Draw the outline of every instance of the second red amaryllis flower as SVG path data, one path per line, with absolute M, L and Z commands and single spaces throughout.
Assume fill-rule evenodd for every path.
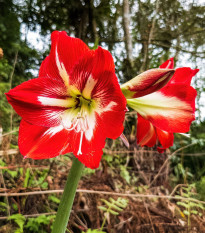
M 177 68 L 173 76 L 166 84 L 163 78 L 157 80 L 154 85 L 150 82 L 149 93 L 143 91 L 144 96 L 140 94 L 139 98 L 128 98 L 127 101 L 128 105 L 137 111 L 138 115 L 137 124 L 137 143 L 142 146 L 146 145 L 150 147 L 154 146 L 158 140 L 163 147 L 158 147 L 158 152 L 163 152 L 167 148 L 173 145 L 174 137 L 173 133 L 183 133 L 188 132 L 192 121 L 195 119 L 194 112 L 195 114 L 195 106 L 196 90 L 192 87 L 190 85 L 192 77 L 198 72 L 198 69 L 193 70 L 188 67 Z M 172 70 L 174 67 L 173 57 L 161 65 L 159 70 L 157 68 L 159 74 L 168 69 Z M 136 78 L 135 86 L 131 89 L 139 91 L 134 95 L 138 95 L 141 85 L 140 79 Z M 161 79 L 165 85 L 160 87 L 157 91 L 153 92 L 153 86 L 159 85 Z M 147 72 L 141 74 L 142 77 L 147 78 L 143 75 Z M 154 78 L 150 79 L 154 81 Z M 129 81 L 127 85 L 129 87 Z
M 93 168 L 98 168 L 102 153 L 102 149 L 105 144 L 106 137 L 114 139 L 120 136 L 123 130 L 123 124 L 126 106 L 126 100 L 121 92 L 115 72 L 115 66 L 111 54 L 100 47 L 94 51 L 89 49 L 81 40 L 67 36 L 66 32 L 58 32 L 56 31 L 52 33 L 52 40 L 51 51 L 49 55 L 43 62 L 41 66 L 38 78 L 27 81 L 6 93 L 9 102 L 22 118 L 19 133 L 19 145 L 20 151 L 25 157 L 36 159 L 42 159 L 54 157 L 72 151 L 79 160 L 88 167 Z

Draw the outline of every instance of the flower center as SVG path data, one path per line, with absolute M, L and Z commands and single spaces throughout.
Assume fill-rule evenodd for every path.
M 95 101 L 84 97 L 83 94 L 78 93 L 77 95 L 71 97 L 75 100 L 74 101 L 75 105 L 70 109 L 68 109 L 72 112 L 73 112 L 72 116 L 70 119 L 71 121 L 70 127 L 66 127 L 67 130 L 75 130 L 76 133 L 80 133 L 79 149 L 78 150 L 77 155 L 83 154 L 82 153 L 82 145 L 83 137 L 86 131 L 89 130 L 89 115 L 93 112 L 95 105 Z

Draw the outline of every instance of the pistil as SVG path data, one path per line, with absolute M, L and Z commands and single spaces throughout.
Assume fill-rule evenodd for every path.
M 80 140 L 79 149 L 77 153 L 77 155 L 81 155 L 82 153 L 81 149 L 82 147 L 82 143 L 83 135 L 84 131 L 81 131 Z

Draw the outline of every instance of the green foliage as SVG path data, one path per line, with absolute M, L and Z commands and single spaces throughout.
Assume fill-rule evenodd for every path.
M 13 214 L 15 215 L 11 215 L 8 219 L 9 220 L 13 220 L 18 226 L 18 227 L 15 231 L 15 233 L 23 233 L 23 227 L 26 220 L 24 216 L 21 214 Z
M 45 189 L 48 187 L 48 182 L 46 181 L 45 180 L 48 174 L 48 169 L 45 169 L 41 171 L 37 171 L 35 172 L 39 174 L 38 175 L 39 179 L 34 181 L 33 179 L 33 182 L 34 186 L 40 186 Z
M 3 202 L 0 202 L 0 212 L 6 212 L 7 210 L 7 204 Z
M 15 171 L 9 169 L 5 169 L 5 172 L 6 170 L 8 174 L 13 178 L 17 178 L 18 177 L 18 173 L 19 172 Z
M 85 232 L 83 231 L 82 233 L 105 233 L 107 232 L 95 229 L 93 230 L 89 229 Z
M 115 215 L 119 215 L 120 212 L 127 207 L 128 203 L 128 200 L 120 197 L 116 200 L 112 199 L 114 198 L 109 198 L 109 201 L 108 201 L 104 199 L 100 199 L 105 203 L 105 206 L 99 206 L 98 208 L 103 211 L 103 212 L 108 213 Z
M 24 188 L 27 188 L 28 187 L 28 183 L 30 176 L 30 169 L 28 168 L 27 167 L 24 181 Z
M 121 177 L 129 184 L 131 184 L 135 179 L 135 178 L 128 169 L 130 168 L 124 165 L 126 162 L 126 158 L 125 156 L 121 156 L 116 154 L 115 155 L 105 154 L 104 156 L 103 154 L 103 159 L 107 162 L 108 166 L 115 169 L 116 170 L 118 169 L 120 172 Z
M 20 8 L 16 5 L 17 1 L 9 0 L 2 0 L 0 3 L 0 48 L 2 48 L 4 54 L 3 59 L 0 59 L 0 122 L 0 126 L 2 126 L 4 132 L 10 131 L 10 116 L 13 111 L 8 103 L 4 94 L 9 91 L 9 89 L 27 80 L 32 77 L 31 71 L 36 70 L 39 66 L 39 61 L 41 58 L 41 54 L 35 50 L 29 47 L 26 41 L 21 39 L 20 26 L 21 25 L 19 16 L 19 12 Z M 14 114 L 13 121 L 13 126 L 15 127 L 19 125 L 20 117 Z
M 47 233 L 48 231 L 48 225 L 49 227 L 49 233 L 52 228 L 52 223 L 54 222 L 55 216 L 56 215 L 48 215 L 50 216 L 41 215 L 35 218 L 28 218 L 28 220 L 21 214 L 14 214 L 9 217 L 8 220 L 11 220 L 15 222 L 18 226 L 18 227 L 15 231 L 15 233 L 21 233 L 25 232 L 30 233 Z
M 13 202 L 12 207 L 14 210 L 15 211 L 19 210 L 18 209 L 18 205 L 14 203 Z
M 183 213 L 187 216 L 188 222 L 188 226 L 189 228 L 191 223 L 190 220 L 191 215 L 197 215 L 202 216 L 202 211 L 205 210 L 205 208 L 202 203 L 196 202 L 191 200 L 196 198 L 196 192 L 194 192 L 195 186 L 195 184 L 190 184 L 192 185 L 188 185 L 188 187 L 182 187 L 182 189 L 181 196 L 175 195 L 177 196 L 175 197 L 182 197 L 180 196 L 187 198 L 188 199 L 182 199 L 182 200 L 177 202 L 177 205 L 180 206 L 184 207 Z
M 13 179 L 18 177 L 18 171 L 14 170 L 15 171 L 8 169 L 2 169 L 2 172 L 3 174 L 6 173 L 8 174 L 12 177 L 10 178 L 14 178 Z M 6 166 L 6 164 L 1 158 L 0 160 L 0 165 L 2 166 Z
M 199 180 L 196 184 L 196 188 L 197 192 L 199 195 L 201 200 L 205 201 L 205 176 L 203 176 L 202 178 L 201 176 L 200 182 Z
M 12 50 L 13 46 L 11 47 L 16 41 L 19 41 L 20 35 L 20 25 L 17 14 L 16 15 L 15 9 L 15 5 L 14 5 L 12 0 L 4 0 L 0 2 L 0 36 L 1 34 L 0 41 L 0 45 L 3 49 L 5 54 L 9 56 L 12 54 Z
M 189 138 L 183 136 L 178 134 L 175 134 L 175 143 L 173 149 L 174 150 L 176 150 L 185 146 L 187 146 L 192 145 L 181 151 L 175 155 L 171 157 L 171 165 L 173 168 L 173 173 L 171 177 L 172 181 L 176 184 L 181 183 L 199 183 L 203 176 L 204 178 L 205 176 L 205 159 L 204 155 L 205 147 L 205 136 L 204 132 L 205 122 L 202 122 L 197 124 L 195 123 L 192 127 L 191 135 L 194 135 Z M 198 135 L 197 137 L 197 133 L 198 131 Z
M 6 99 L 5 93 L 9 91 L 9 83 L 0 82 L 0 113 L 0 124 L 6 132 L 9 129 L 10 125 L 10 120 L 11 108 Z M 1 69 L 0 71 L 0 77 L 1 75 Z M 0 61 L 0 65 L 1 67 L 1 63 Z
M 9 64 L 7 59 L 1 59 L 0 62 L 0 81 L 2 80 L 9 81 L 9 75 L 11 74 L 12 70 L 12 66 Z M 1 88 L 0 90 L 2 90 L 2 86 Z M 9 85 L 8 83 L 5 84 Z
M 48 186 L 48 182 L 46 181 L 45 180 L 48 174 L 48 169 L 38 170 L 34 170 L 36 171 L 32 172 L 32 175 L 29 168 L 27 168 L 25 174 L 24 182 L 24 186 L 25 188 L 28 187 L 33 187 L 40 186 L 41 188 L 46 189 Z M 22 174 L 22 169 L 21 172 Z M 37 179 L 35 178 L 38 177 Z
M 60 199 L 53 195 L 49 195 L 48 200 L 49 200 L 57 204 L 61 203 L 60 202 Z
M 101 228 L 100 230 L 102 231 L 106 221 L 106 217 L 107 218 L 109 214 L 115 215 L 119 215 L 119 213 L 123 211 L 127 206 L 128 204 L 128 200 L 120 197 L 119 196 L 117 200 L 112 199 L 110 196 L 109 201 L 105 200 L 106 199 L 101 199 L 101 201 L 105 203 L 105 206 L 98 206 L 99 209 L 103 211 L 105 216 L 103 220 L 103 222 L 101 226 Z
M 184 167 L 182 163 L 180 163 L 181 159 L 182 158 L 180 158 L 176 156 L 177 157 L 172 158 L 172 162 L 174 162 L 177 164 L 174 167 L 174 175 L 172 179 L 174 181 L 177 183 L 180 183 L 180 181 L 184 183 L 185 182 L 186 184 L 186 180 L 193 177 L 193 174 L 189 172 L 189 169 Z
M 84 176 L 87 175 L 85 176 L 90 175 L 91 175 L 95 173 L 95 169 L 91 169 L 86 167 L 83 169 L 82 175 Z
M 52 223 L 54 222 L 55 216 L 56 215 L 51 215 L 47 216 L 43 215 L 41 215 L 35 218 L 29 218 L 26 225 L 23 227 L 27 230 L 25 232 L 40 233 L 44 233 L 49 232 L 43 229 L 46 226 L 51 226 L 51 230 L 52 228 Z
M 127 169 L 128 168 L 122 165 L 120 167 L 120 175 L 125 179 L 128 184 L 130 184 L 131 180 L 131 178 L 130 174 Z

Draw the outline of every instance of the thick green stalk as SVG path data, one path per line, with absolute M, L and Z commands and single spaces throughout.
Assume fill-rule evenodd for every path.
M 52 233 L 65 233 L 69 218 L 77 188 L 82 172 L 84 166 L 83 165 L 81 162 L 79 162 L 77 158 L 74 158 L 73 163 L 68 176 L 64 190 L 64 191 L 58 210 Z

